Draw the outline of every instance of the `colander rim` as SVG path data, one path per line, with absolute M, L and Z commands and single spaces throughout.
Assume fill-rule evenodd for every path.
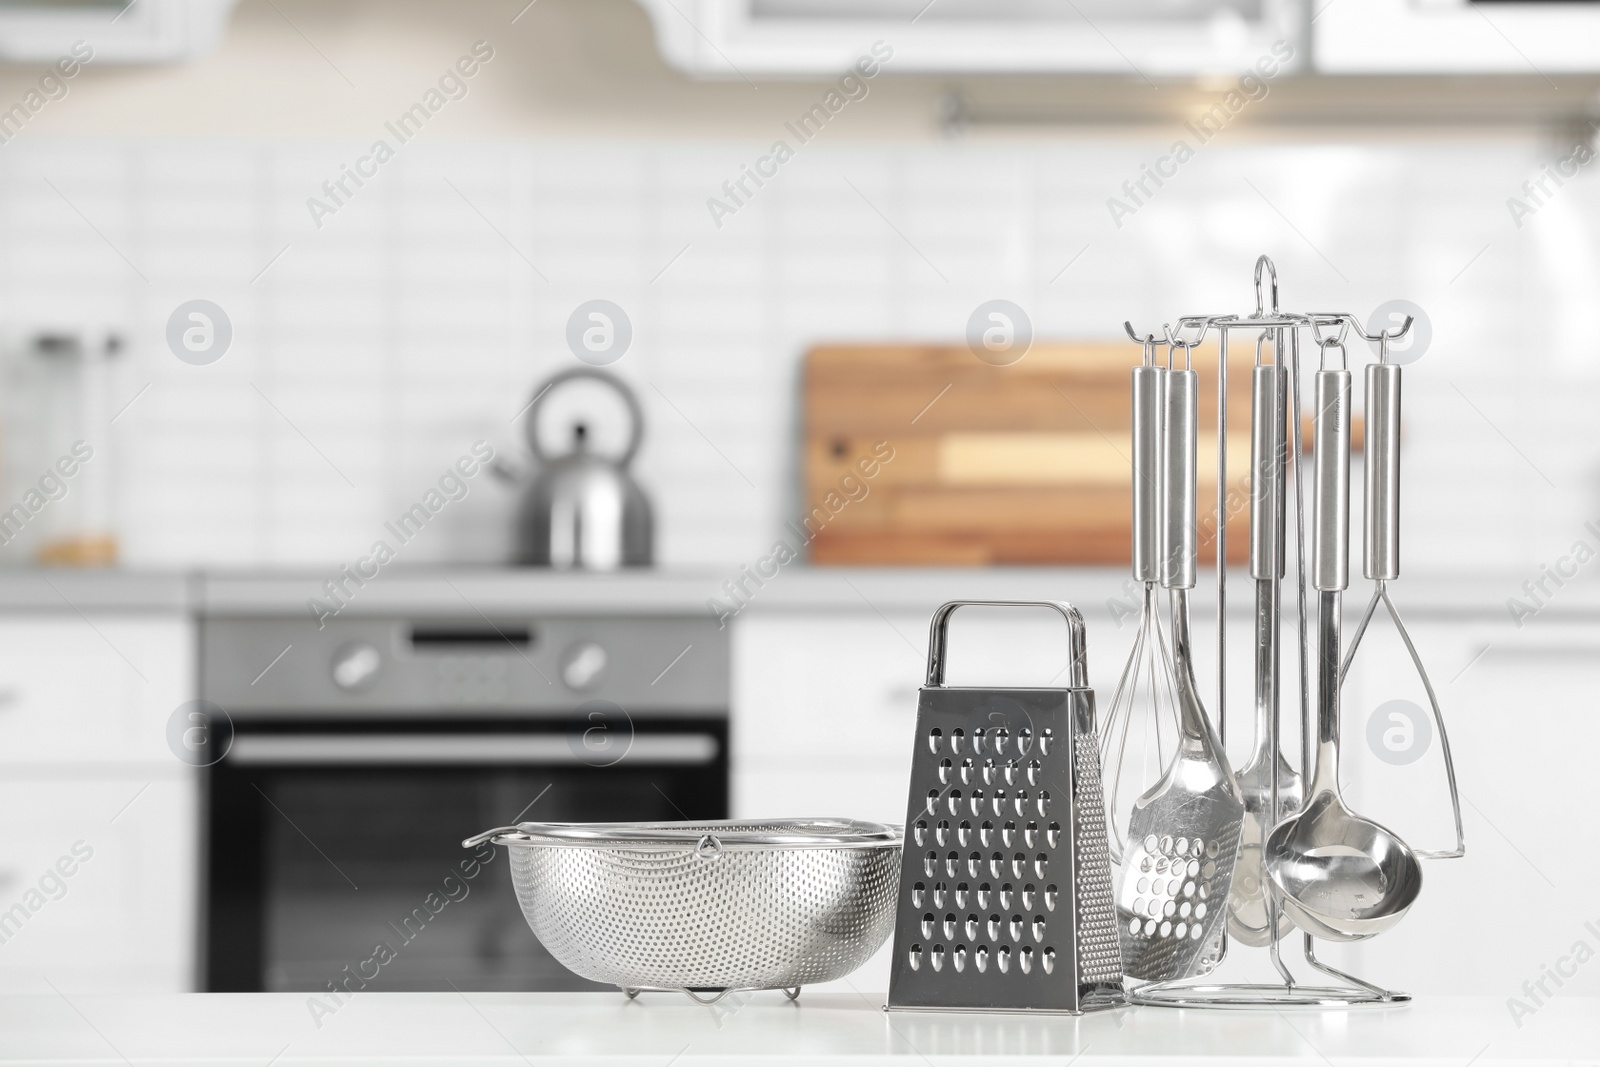
M 630 822 L 608 823 L 525 822 L 488 831 L 462 842 L 466 848 L 486 842 L 505 846 L 654 849 L 697 848 L 704 842 L 720 850 L 785 849 L 899 848 L 904 834 L 902 826 L 841 818 L 788 818 L 759 820 L 709 820 L 697 822 Z

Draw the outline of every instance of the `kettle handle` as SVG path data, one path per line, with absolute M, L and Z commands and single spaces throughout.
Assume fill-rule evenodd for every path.
M 633 427 L 629 442 L 616 462 L 620 467 L 626 467 L 637 453 L 642 443 L 644 424 L 642 409 L 633 391 L 619 378 L 596 367 L 579 367 L 560 372 L 550 378 L 539 388 L 529 406 L 524 423 L 525 438 L 532 454 L 541 465 L 547 464 L 550 460 L 540 445 L 537 430 L 539 408 L 556 386 L 575 379 L 592 379 L 610 386 L 623 400 L 628 410 Z

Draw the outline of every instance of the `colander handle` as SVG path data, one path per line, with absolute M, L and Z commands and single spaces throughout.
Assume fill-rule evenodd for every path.
M 520 829 L 516 826 L 505 826 L 486 831 L 462 841 L 462 848 L 473 848 L 490 841 L 494 838 L 504 835 L 520 835 Z
M 1052 601 L 961 601 L 949 601 L 936 610 L 931 620 L 926 685 L 930 687 L 941 687 L 944 683 L 948 641 L 948 619 L 960 607 L 1042 608 L 1060 613 L 1067 623 L 1069 640 L 1071 688 L 1088 689 L 1085 625 L 1081 613 L 1069 603 Z

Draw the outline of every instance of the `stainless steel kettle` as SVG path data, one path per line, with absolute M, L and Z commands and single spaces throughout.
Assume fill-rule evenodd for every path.
M 649 500 L 627 471 L 642 442 L 644 421 L 636 396 L 621 380 L 598 368 L 582 367 L 560 372 L 539 387 L 525 420 L 526 441 L 539 467 L 524 493 L 517 520 L 517 563 L 562 569 L 603 570 L 650 565 L 653 560 L 653 517 Z M 589 451 L 588 427 L 580 422 L 572 427 L 572 451 L 551 457 L 544 450 L 538 433 L 540 408 L 558 385 L 577 379 L 593 379 L 612 387 L 624 401 L 633 424 L 628 444 L 619 457 L 611 458 Z

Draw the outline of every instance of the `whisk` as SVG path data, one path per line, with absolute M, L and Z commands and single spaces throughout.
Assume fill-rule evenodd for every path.
M 1363 575 L 1374 582 L 1374 590 L 1342 662 L 1339 677 L 1341 687 L 1379 603 L 1385 607 L 1424 687 L 1438 734 L 1453 810 L 1456 841 L 1454 849 L 1438 851 L 1413 850 L 1416 856 L 1426 858 L 1461 858 L 1464 854 L 1464 836 L 1461 806 L 1448 736 L 1434 688 L 1408 632 L 1388 592 L 1388 583 L 1399 577 L 1400 428 L 1402 367 L 1389 361 L 1389 331 L 1379 335 L 1379 362 L 1366 366 L 1364 396 L 1366 425 Z
M 1126 844 L 1126 829 L 1133 802 L 1167 764 L 1166 750 L 1177 745 L 1177 717 L 1173 670 L 1156 598 L 1161 572 L 1158 533 L 1161 501 L 1159 468 L 1162 433 L 1161 407 L 1166 369 L 1156 365 L 1154 335 L 1139 339 L 1127 325 L 1128 334 L 1144 344 L 1143 363 L 1132 370 L 1132 578 L 1142 584 L 1142 605 L 1134 643 L 1107 712 L 1102 719 L 1101 751 L 1108 778 L 1106 807 L 1109 824 L 1109 849 L 1114 863 L 1120 864 Z

